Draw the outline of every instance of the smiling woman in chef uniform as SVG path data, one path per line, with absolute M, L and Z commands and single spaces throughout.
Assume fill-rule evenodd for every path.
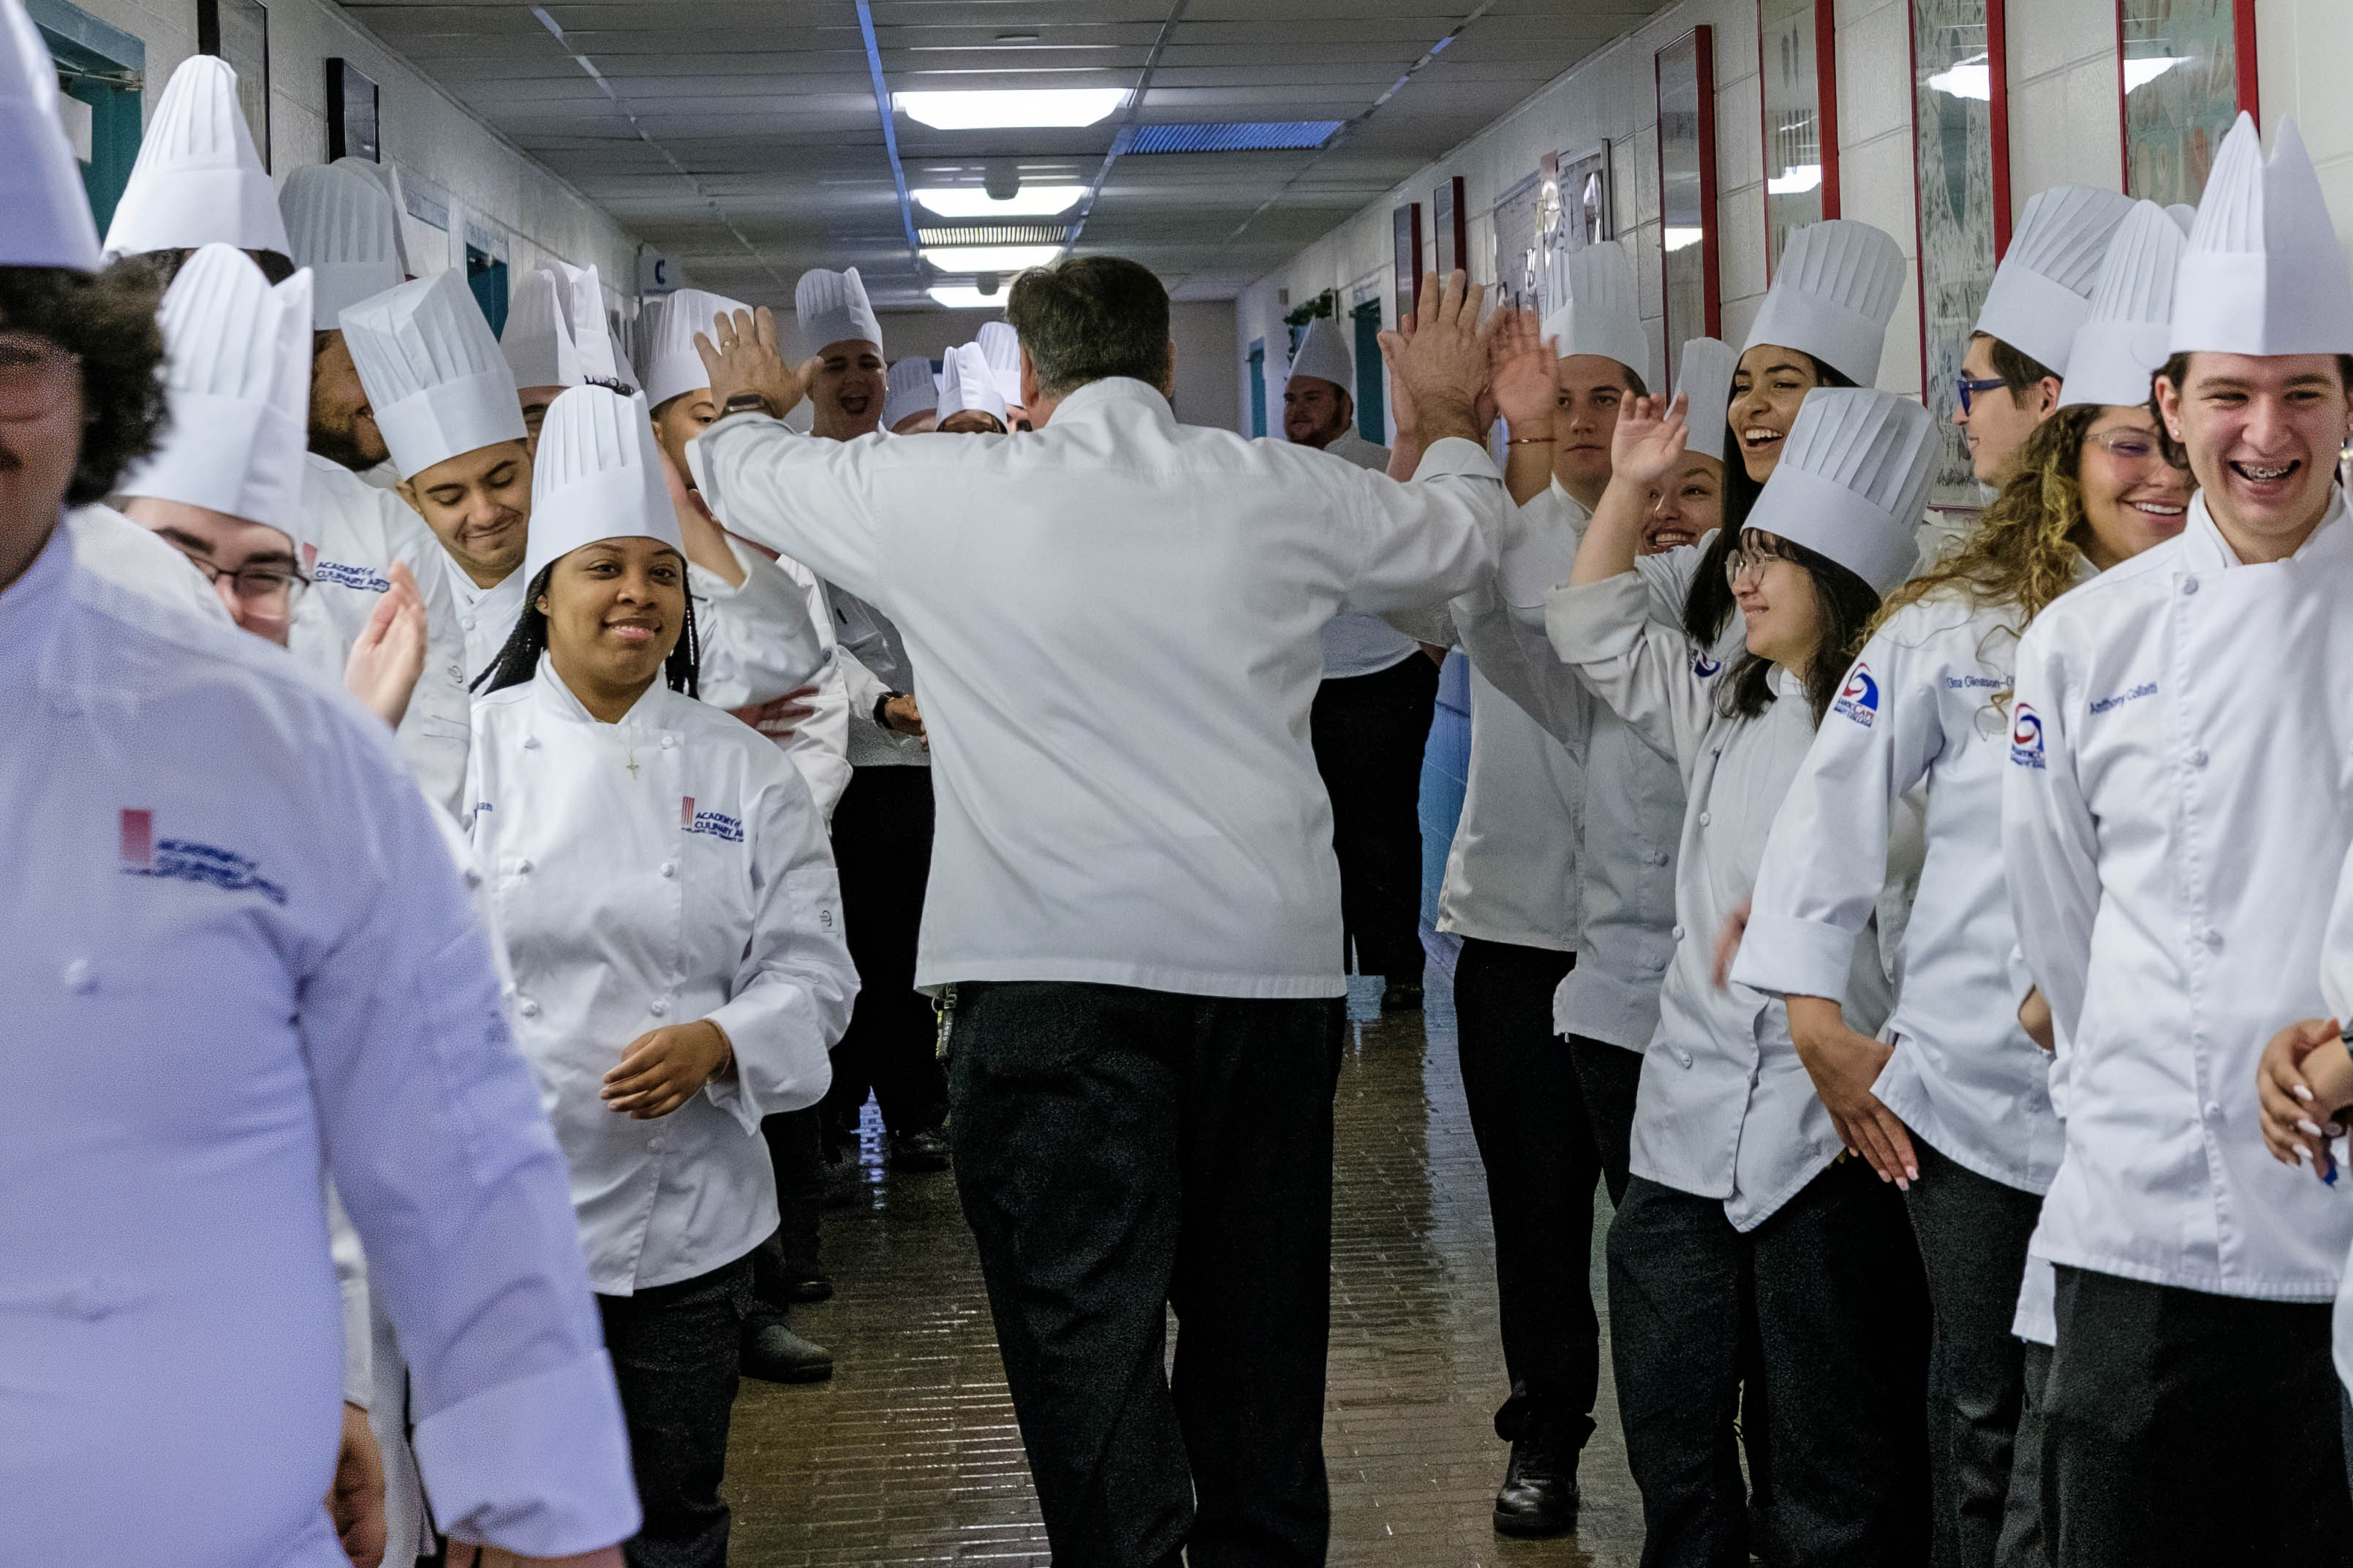
M 729 1515 L 718 1494 L 754 1249 L 779 1223 L 761 1118 L 817 1103 L 830 1080 L 827 1052 L 844 1029 L 857 981 L 842 940 L 837 878 L 821 816 L 793 763 L 762 735 L 694 698 L 696 663 L 683 550 L 643 397 L 575 386 L 551 405 L 540 437 L 523 614 L 476 707 L 470 793 L 474 836 L 514 973 L 516 1030 L 570 1165 L 572 1194 L 623 1398 L 646 1527 L 637 1544 L 667 1563 L 723 1563 Z

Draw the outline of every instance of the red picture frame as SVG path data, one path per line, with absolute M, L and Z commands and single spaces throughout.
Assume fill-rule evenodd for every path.
M 2252 115 L 2261 125 L 2261 102 L 2257 36 L 2256 0 L 2231 0 L 2236 110 Z M 2115 0 L 2117 98 L 2119 111 L 2120 167 L 2126 194 L 2132 194 L 2133 156 L 2125 34 L 2126 0 Z
M 1815 62 L 1817 112 L 1821 165 L 1820 217 L 1826 221 L 1841 216 L 1836 31 L 1836 0 L 1810 0 Z M 1760 0 L 1757 23 L 1760 82 L 1759 101 L 1760 147 L 1771 148 L 1772 132 L 1761 79 L 1767 67 L 1762 4 Z M 1759 193 L 1767 207 L 1766 219 L 1768 242 L 1765 259 L 1768 284 L 1778 259 L 1769 242 L 1772 231 L 1770 193 Z
M 1419 295 L 1423 278 L 1421 204 L 1409 203 L 1393 210 L 1394 283 L 1397 293 L 1397 321 L 1417 310 Z
M 1672 284 L 1666 237 L 1669 214 L 1666 126 L 1667 58 L 1688 44 L 1692 50 L 1694 84 L 1696 89 L 1695 114 L 1701 264 L 1702 323 L 1699 331 L 1684 336 L 1721 336 L 1721 291 L 1716 169 L 1715 84 L 1712 26 L 1703 24 L 1654 52 L 1654 104 L 1657 110 L 1661 281 L 1666 308 L 1666 374 L 1672 374 L 1678 354 L 1679 342 L 1672 307 Z

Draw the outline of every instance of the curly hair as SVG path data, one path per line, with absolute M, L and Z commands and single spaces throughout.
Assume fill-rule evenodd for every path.
M 152 450 L 164 427 L 168 411 L 161 374 L 165 350 L 155 317 L 163 287 L 154 268 L 142 260 L 125 258 L 96 276 L 60 268 L 0 266 L 0 330 L 37 335 L 79 356 L 85 422 L 77 468 L 66 498 L 69 507 L 96 502 L 111 493 L 123 471 Z

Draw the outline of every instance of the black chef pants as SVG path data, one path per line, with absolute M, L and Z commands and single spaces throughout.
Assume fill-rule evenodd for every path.
M 835 1125 L 854 1138 L 858 1117 L 871 1089 L 888 1131 L 902 1134 L 935 1129 L 945 1117 L 945 1087 L 937 1058 L 936 1021 L 930 1000 L 914 989 L 916 953 L 934 837 L 934 797 L 930 769 L 922 766 L 878 765 L 856 768 L 835 810 L 830 832 L 840 880 L 846 941 L 861 984 L 849 1027 L 832 1053 L 833 1081 L 824 1102 Z
M 2051 1568 L 2050 1542 L 2042 1524 L 2042 1470 L 2052 1346 L 2029 1342 L 2021 1342 L 2023 1375 L 2021 1408 L 2013 1447 L 2013 1470 L 1996 1557 L 1997 1568 Z
M 1366 676 L 1324 680 L 1314 700 L 1310 726 L 1316 762 L 1330 799 L 1346 932 L 1355 946 L 1356 972 L 1403 983 L 1421 982 L 1425 959 L 1419 934 L 1422 873 L 1419 805 L 1420 773 L 1440 679 L 1435 664 L 1418 651 L 1388 668 Z
M 1858 1159 L 1836 1162 L 1750 1234 L 1736 1232 L 1718 1202 L 1633 1176 L 1608 1242 L 1614 1370 L 1630 1468 L 1644 1501 L 1644 1568 L 1747 1568 L 1751 1550 L 1747 1501 L 1736 1442 L 1747 1315 L 1752 1314 L 1771 1476 L 1759 1479 L 1773 1558 L 1820 1568 L 1915 1568 L 1927 1558 L 1929 1524 L 1922 1398 L 1928 1329 L 1919 1264 L 1899 1195 Z
M 1630 1177 L 1630 1136 L 1644 1053 L 1587 1037 L 1569 1036 L 1567 1041 L 1604 1178 L 1614 1206 L 1624 1203 Z
M 965 984 L 957 987 L 950 1073 L 956 1181 L 979 1255 L 1011 1393 L 1056 1563 L 1066 1568 L 1160 1568 L 1188 1549 L 1191 1568 L 1323 1563 L 1330 1513 L 1321 1442 L 1329 1321 L 1333 1064 L 1345 1014 L 1341 1000 L 1233 1001 L 1077 983 Z M 1179 1319 L 1173 1384 L 1163 1377 L 1166 1307 Z
M 1599 1329 L 1590 1283 L 1595 1195 L 1601 1169 L 1571 1051 L 1552 1028 L 1552 995 L 1575 964 L 1574 953 L 1469 938 L 1461 943 L 1453 982 L 1461 1070 L 1470 1119 L 1483 1164 L 1493 1221 L 1502 1342 L 1511 1394 L 1495 1415 L 1495 1430 L 1506 1440 L 1548 1434 L 1575 1452 L 1591 1436 L 1599 1373 Z
M 1911 1186 L 1907 1204 L 1926 1279 L 1933 1322 L 1927 1406 L 1931 1474 L 1936 1505 L 1933 1568 L 1993 1568 L 2009 1499 L 2013 1451 L 2024 1391 L 2024 1345 L 2011 1334 L 2031 1239 L 2042 1206 L 2041 1195 L 2002 1184 L 1955 1163 L 1915 1133 L 1911 1136 L 1921 1175 Z
M 2340 1567 L 2353 1561 L 2353 1502 L 2348 1502 L 2337 1378 L 2330 1357 L 2332 1305 L 2226 1297 L 2063 1266 L 2056 1269 L 2057 1340 L 2050 1372 L 2043 1459 L 2045 1528 L 2058 1568 L 2211 1568 L 2218 1563 Z
M 702 1276 L 621 1296 L 597 1296 L 606 1345 L 618 1386 L 644 1523 L 624 1548 L 630 1568 L 719 1568 L 726 1563 L 731 1514 L 718 1492 L 724 1468 L 733 1402 L 737 1391 L 740 1327 L 752 1303 L 753 1266 L 749 1255 Z

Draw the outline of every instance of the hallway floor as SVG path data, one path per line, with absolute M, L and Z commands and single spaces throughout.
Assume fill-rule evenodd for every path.
M 1641 1538 L 1639 1499 L 1627 1472 L 1605 1357 L 1598 1430 L 1583 1458 L 1581 1533 L 1574 1540 L 1518 1542 L 1493 1534 L 1488 1511 L 1508 1453 L 1489 1421 L 1506 1389 L 1497 1340 L 1492 1245 L 1482 1173 L 1461 1095 L 1444 952 L 1434 952 L 1424 1016 L 1380 1020 L 1377 981 L 1357 981 L 1337 1100 L 1333 1325 L 1325 1439 L 1334 1510 L 1330 1562 L 1336 1565 L 1500 1565 L 1504 1568 L 1634 1568 Z M 837 1298 L 795 1312 L 795 1328 L 833 1350 L 839 1369 L 830 1384 L 792 1388 L 746 1381 L 736 1406 L 726 1489 L 736 1515 L 732 1560 L 737 1568 L 864 1568 L 883 1564 L 1049 1563 L 975 1258 L 949 1174 L 893 1176 L 882 1171 L 871 1107 L 857 1203 L 826 1212 L 824 1247 Z M 1599 1237 L 1594 1292 L 1602 1296 Z

